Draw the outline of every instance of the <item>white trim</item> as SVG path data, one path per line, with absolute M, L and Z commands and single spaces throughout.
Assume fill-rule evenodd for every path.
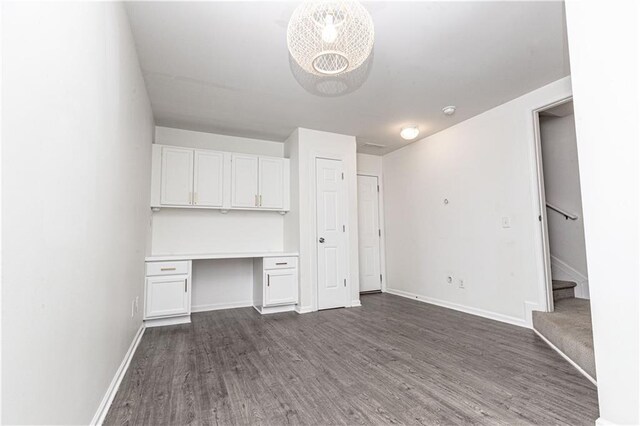
M 265 307 L 263 306 L 253 306 L 256 311 L 263 315 L 265 315 L 277 313 L 290 312 L 295 311 L 295 305 L 284 305 L 282 306 Z
M 600 416 L 597 420 L 596 418 L 595 425 L 598 426 L 616 426 L 617 424 L 601 417 Z
M 577 285 L 575 293 L 576 297 L 582 298 L 589 299 L 588 278 L 579 271 L 575 269 L 565 262 L 555 256 L 551 255 L 551 261 L 552 273 L 554 269 L 560 271 L 561 271 L 570 277 L 570 280 L 574 281 Z
M 401 290 L 387 288 L 387 293 L 423 302 L 474 315 L 514 325 L 526 328 L 530 328 L 525 320 L 520 318 L 505 315 L 493 312 L 445 301 L 419 295 Z
M 379 228 L 381 232 L 379 241 L 380 247 L 380 272 L 382 276 L 381 291 L 385 292 L 387 287 L 386 266 L 386 253 L 385 249 L 386 243 L 385 238 L 386 238 L 384 214 L 384 189 L 382 172 L 379 173 L 371 171 L 364 172 L 357 172 L 357 176 L 359 175 L 377 177 L 379 189 L 378 196 L 378 214 Z
M 144 333 L 145 327 L 144 323 L 140 325 L 140 326 L 134 337 L 132 342 L 115 374 L 90 424 L 93 425 L 102 425 L 121 383 Z
M 566 360 L 583 375 L 589 380 L 597 387 L 597 381 L 593 378 L 585 371 L 566 355 L 558 348 L 547 339 L 539 332 L 535 328 L 531 329 L 547 344 L 559 354 Z
M 188 315 L 184 315 L 172 317 L 152 319 L 145 319 L 145 327 L 148 328 L 163 326 L 175 325 L 191 323 L 191 318 L 189 313 Z
M 361 307 L 362 305 L 361 306 L 361 302 L 358 298 L 358 300 L 353 300 L 351 303 L 351 307 Z
M 570 88 L 567 93 L 556 100 L 528 110 L 527 120 L 531 120 L 532 126 L 532 136 L 529 140 L 531 188 L 531 192 L 534 209 L 533 219 L 536 223 L 535 227 L 538 231 L 535 235 L 535 252 L 539 281 L 538 287 L 539 301 L 539 307 L 546 312 L 553 312 L 553 300 L 551 266 L 547 221 L 546 200 L 544 189 L 544 179 L 543 174 L 539 119 L 540 112 L 572 100 L 573 96 Z M 537 219 L 539 215 L 542 220 Z
M 206 304 L 202 305 L 192 306 L 191 313 L 201 312 L 214 311 L 218 310 L 240 308 L 249 307 L 253 306 L 253 300 L 245 300 L 243 301 L 226 303 L 222 303 Z
M 313 307 L 311 306 L 306 306 L 302 307 L 298 305 L 296 305 L 295 308 L 295 312 L 297 312 L 299 314 L 304 314 L 314 312 Z
M 525 301 L 524 303 L 525 307 L 525 318 L 528 328 L 533 328 L 533 311 L 537 311 L 539 310 L 539 306 L 537 303 L 529 301 Z

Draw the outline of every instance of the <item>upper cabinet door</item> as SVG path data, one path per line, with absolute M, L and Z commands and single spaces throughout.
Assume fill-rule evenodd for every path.
M 222 207 L 223 203 L 223 169 L 224 157 L 223 153 L 210 151 L 196 150 L 195 155 L 194 187 L 193 206 Z
M 253 208 L 258 207 L 258 157 L 249 155 L 232 154 L 232 180 L 231 207 L 240 207 Z
M 163 147 L 162 152 L 161 181 L 161 204 L 165 205 L 180 206 L 187 206 L 192 204 L 194 151 L 189 149 L 174 147 Z
M 282 209 L 284 204 L 284 160 L 279 158 L 273 158 L 259 157 L 259 207 L 267 209 Z

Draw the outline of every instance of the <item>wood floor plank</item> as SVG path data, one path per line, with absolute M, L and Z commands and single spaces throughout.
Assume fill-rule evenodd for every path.
M 205 425 L 288 424 L 432 424 L 455 425 L 593 424 L 598 415 L 596 388 L 530 330 L 386 294 L 362 296 L 362 307 L 324 311 L 302 315 L 287 313 L 261 316 L 252 307 L 193 314 L 191 324 L 150 329 L 145 333 L 106 418 L 105 424 L 134 425 L 197 424 Z

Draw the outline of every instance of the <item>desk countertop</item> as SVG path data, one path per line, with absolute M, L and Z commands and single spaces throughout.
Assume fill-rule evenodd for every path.
M 240 253 L 219 253 L 197 254 L 181 254 L 177 255 L 173 254 L 163 255 L 152 255 L 145 258 L 146 262 L 165 261 L 197 260 L 229 259 L 248 258 L 280 257 L 288 257 L 293 256 L 297 257 L 299 254 L 296 252 L 244 252 Z

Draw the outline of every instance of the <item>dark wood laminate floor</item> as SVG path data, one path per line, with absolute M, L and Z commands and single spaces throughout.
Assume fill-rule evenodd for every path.
M 593 424 L 598 415 L 596 388 L 529 330 L 386 294 L 362 296 L 362 308 L 340 309 L 301 315 L 290 313 L 261 316 L 252 307 L 194 314 L 190 325 L 147 329 L 107 416 L 105 424 L 166 424 L 372 424 L 393 423 L 416 424 Z

